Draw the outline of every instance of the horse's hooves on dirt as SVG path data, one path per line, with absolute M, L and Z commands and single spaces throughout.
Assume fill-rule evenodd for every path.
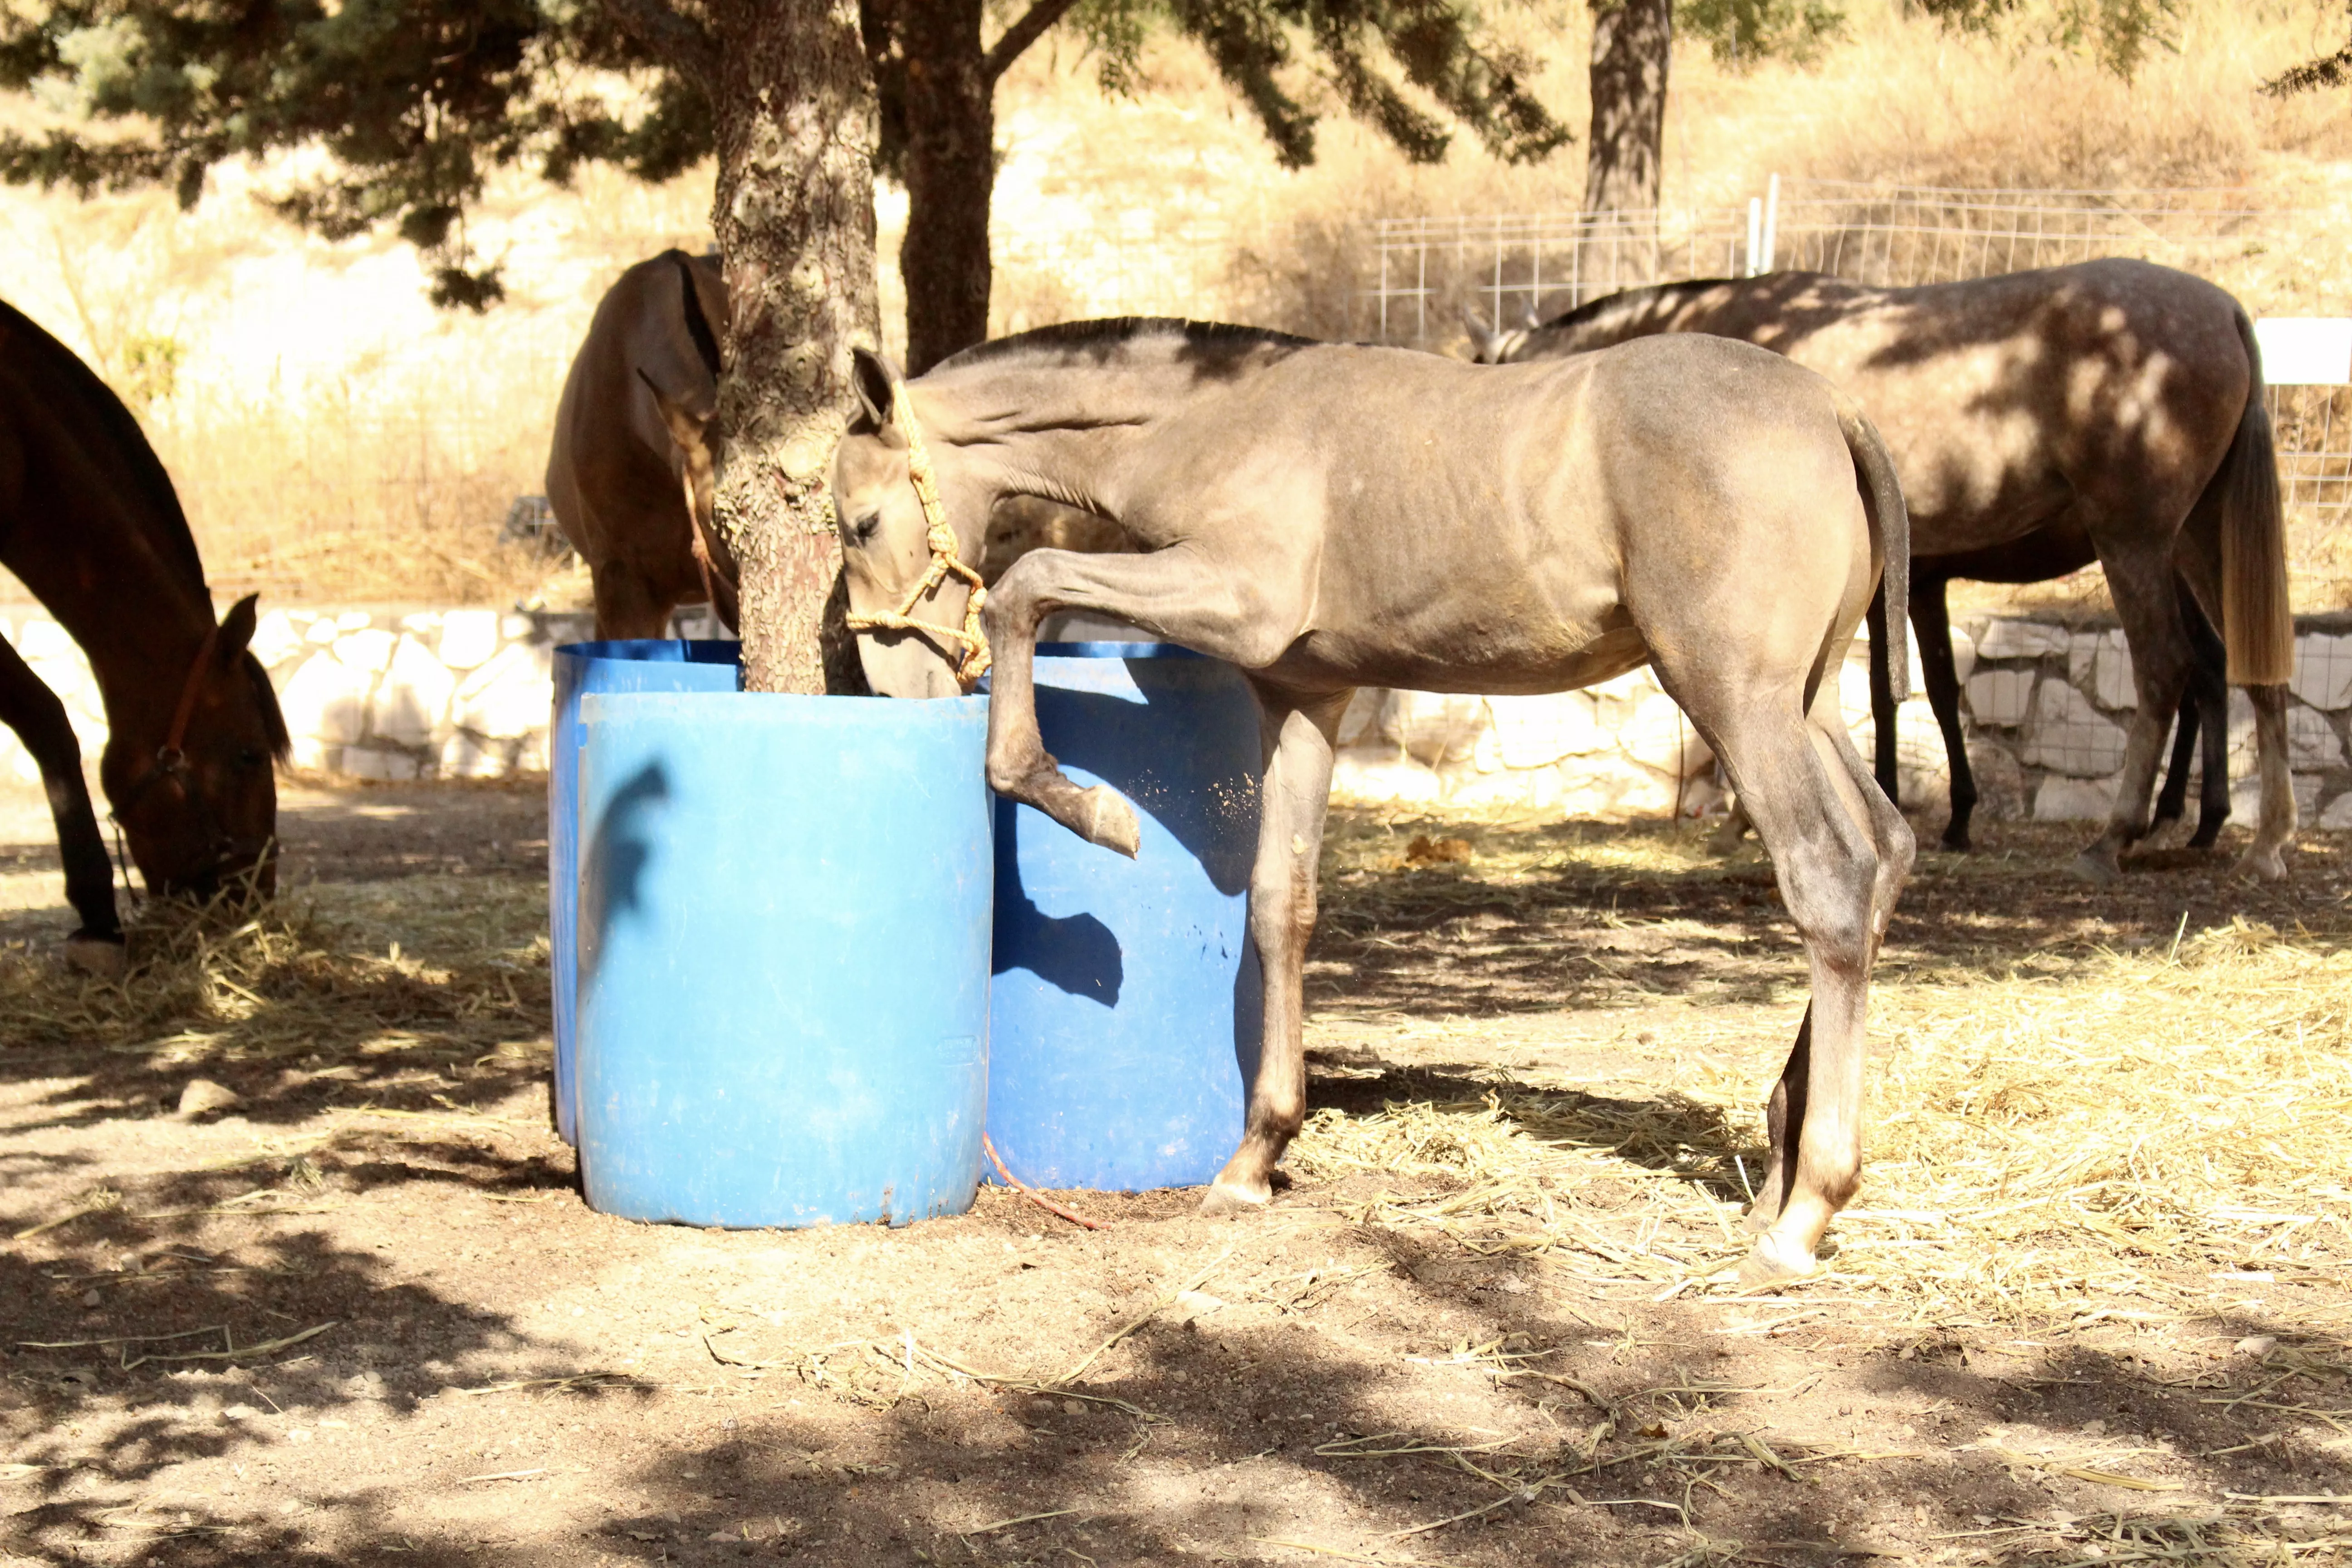
M 1212 1185 L 1202 1198 L 1200 1212 L 1206 1217 L 1233 1217 L 1262 1212 L 1270 1199 L 1265 1196 L 1254 1195 L 1235 1187 L 1221 1183 Z
M 1769 1231 L 1759 1237 L 1754 1247 L 1739 1267 L 1738 1276 L 1739 1287 L 1748 1289 L 1768 1286 L 1804 1278 L 1811 1274 L 1816 1266 L 1811 1257 L 1790 1257 L 1791 1251 L 1774 1233 Z
M 2095 847 L 2081 852 L 2071 864 L 2075 875 L 2092 883 L 2107 884 L 2119 880 L 2123 874 L 2118 860 L 2112 852 Z
M 78 932 L 67 940 L 63 955 L 68 967 L 78 973 L 110 981 L 121 979 L 127 969 L 127 946 L 121 937 L 107 938 Z
M 1090 824 L 1087 837 L 1092 842 L 1134 858 L 1139 851 L 1139 826 L 1132 807 L 1118 793 L 1105 785 L 1095 785 L 1087 792 L 1090 799 Z
M 1751 1204 L 1741 1222 L 1742 1228 L 1749 1234 L 1759 1235 L 1768 1232 L 1776 1214 L 1768 1211 L 1768 1206 L 1759 1200 Z
M 2276 847 L 2257 847 L 2250 849 L 2236 864 L 2235 872 L 2239 876 L 2260 881 L 2278 881 L 2285 879 L 2287 872 Z
M 1955 853 L 1970 853 L 1974 847 L 1969 833 L 1963 832 L 1956 836 L 1948 830 L 1940 838 L 1940 847 L 1944 851 Z

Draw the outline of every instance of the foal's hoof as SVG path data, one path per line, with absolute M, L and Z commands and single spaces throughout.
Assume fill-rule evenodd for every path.
M 127 948 L 123 938 L 119 935 L 109 937 L 77 931 L 65 942 L 64 958 L 68 968 L 78 973 L 108 981 L 121 980 L 127 970 Z
M 2079 854 L 2071 865 L 2074 874 L 2084 880 L 2102 885 L 2111 884 L 2119 880 L 2123 875 L 2116 851 L 2102 846 L 2094 846 Z
M 1095 785 L 1087 792 L 1089 808 L 1089 823 L 1086 837 L 1092 842 L 1134 858 L 1139 851 L 1139 826 L 1132 807 L 1118 793 L 1105 785 Z
M 2253 880 L 2263 881 L 2278 881 L 2286 879 L 2286 870 L 2276 847 L 2257 846 L 2249 849 L 2235 865 L 2235 874 Z
M 1263 1211 L 1270 1200 L 1270 1194 L 1255 1194 L 1244 1189 L 1221 1181 L 1212 1185 L 1202 1198 L 1199 1211 L 1207 1217 L 1234 1217 Z
M 1738 1268 L 1738 1283 L 1743 1289 L 1782 1283 L 1810 1276 L 1817 1267 L 1813 1257 L 1780 1238 L 1776 1233 L 1768 1231 L 1759 1237 L 1754 1247 Z

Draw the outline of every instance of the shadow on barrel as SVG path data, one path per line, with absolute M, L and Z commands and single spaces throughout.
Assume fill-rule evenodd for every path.
M 646 912 L 643 884 L 655 855 L 654 818 L 657 807 L 671 799 L 671 784 L 659 761 L 646 763 L 616 791 L 594 828 L 582 863 L 579 951 L 579 985 L 583 991 L 593 983 L 607 923 L 625 914 Z

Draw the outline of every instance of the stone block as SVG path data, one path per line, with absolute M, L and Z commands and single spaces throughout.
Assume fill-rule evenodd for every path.
M 1332 798 L 1349 804 L 1434 804 L 1441 796 L 1441 787 L 1435 769 L 1400 753 L 1394 745 L 1377 744 L 1343 750 L 1335 761 L 1332 784 Z
M 1340 719 L 1336 743 L 1342 748 L 1356 745 L 1376 735 L 1380 714 L 1385 694 L 1383 689 L 1373 688 L 1358 688 Z
M 368 700 L 375 677 L 343 663 L 331 649 L 313 652 L 279 690 L 279 704 L 296 744 L 298 766 L 320 766 L 315 749 L 357 742 L 366 735 Z
M 2010 728 L 2022 723 L 2032 710 L 2032 690 L 2037 674 L 2030 669 L 1979 669 L 1967 680 L 1964 691 L 1968 711 L 1977 724 Z
M 1977 656 L 1984 660 L 2025 659 L 2067 655 L 2072 644 L 2072 634 L 2064 626 L 1995 616 L 1977 641 Z
M 362 610 L 349 610 L 338 614 L 333 619 L 339 635 L 367 628 L 373 626 L 374 618 L 370 613 Z
M 1964 686 L 1973 672 L 1979 657 L 1975 641 L 1965 629 L 1956 626 L 1951 628 L 1951 640 L 1956 679 L 1958 682 Z M 1918 666 L 1915 665 L 1915 681 Z
M 441 627 L 444 613 L 436 611 L 421 611 L 403 615 L 399 624 L 401 630 L 414 637 L 429 639 L 430 636 Z
M 2077 778 L 2100 780 L 2122 767 L 2126 738 L 2124 730 L 2104 716 L 2072 685 L 2053 679 L 2043 681 L 2037 690 L 2032 716 L 2027 731 L 2023 759 L 2027 764 L 2048 768 Z
M 2011 748 L 1990 737 L 1969 737 L 1967 749 L 1969 764 L 1979 795 L 1977 814 L 1995 820 L 2011 821 L 2024 819 L 2029 814 L 2030 806 L 2026 778 L 2021 765 Z
M 1660 690 L 1643 698 L 1619 725 L 1616 737 L 1621 752 L 1639 765 L 1675 777 L 1686 778 L 1712 767 L 1714 754 L 1672 698 Z
M 1517 770 L 1502 770 L 1468 775 L 1447 786 L 1444 798 L 1449 806 L 1467 810 L 1532 810 L 1553 806 L 1559 800 L 1561 784 L 1556 768 L 1540 767 Z
M 1486 726 L 1486 700 L 1478 696 L 1391 690 L 1383 705 L 1380 724 L 1381 737 L 1402 748 L 1409 756 L 1433 768 L 1470 761 L 1479 735 Z
M 420 777 L 422 769 L 419 758 L 410 752 L 384 748 L 354 746 L 343 748 L 340 771 L 352 777 L 364 780 L 386 782 L 411 782 Z
M 1839 666 L 1839 694 L 1842 711 L 1850 731 L 1872 719 L 1872 708 L 1867 663 L 1851 658 Z M 1858 638 L 1856 647 L 1863 646 Z
M 415 638 L 404 636 L 394 651 L 371 703 L 370 736 L 404 746 L 422 747 L 437 741 L 457 681 L 448 669 Z
M 2067 654 L 2067 679 L 2079 688 L 2089 689 L 2094 665 L 2105 634 L 2095 632 L 2077 631 L 2070 634 Z
M 2352 790 L 2346 790 L 2338 794 L 2317 813 L 2314 825 L 2321 829 L 2336 830 L 2352 829 Z
M 2346 761 L 2345 747 L 2329 716 L 2313 708 L 2291 702 L 2285 713 L 2290 766 L 2295 770 L 2322 770 L 2342 766 Z
M 2252 828 L 2258 824 L 2260 813 L 2260 782 L 2258 777 L 2249 776 L 2233 781 L 2231 792 L 2231 823 Z M 2293 784 L 2299 821 L 2309 821 L 2317 814 L 2321 782 L 2316 774 L 2293 774 Z
M 304 633 L 305 640 L 312 645 L 326 646 L 331 645 L 341 634 L 334 617 L 321 616 L 310 622 Z
M 497 652 L 499 645 L 499 613 L 488 610 L 452 610 L 442 616 L 437 656 L 444 666 L 455 671 L 470 670 L 487 662 Z
M 446 739 L 438 752 L 436 774 L 444 778 L 470 779 L 503 777 L 510 772 L 515 742 L 495 742 L 461 731 Z
M 517 739 L 544 731 L 551 721 L 552 701 L 551 653 L 549 648 L 511 643 L 457 686 L 448 710 L 451 726 L 493 740 Z
M 1575 760 L 1559 764 L 1561 785 L 1559 805 L 1564 817 L 1601 819 L 1669 816 L 1675 811 L 1678 795 L 1676 781 L 1672 776 L 1608 754 L 1594 758 Z
M 500 637 L 504 641 L 537 640 L 537 625 L 530 616 L 516 613 L 508 613 L 502 616 L 500 623 Z
M 2115 779 L 2091 779 L 2054 776 L 2044 778 L 2035 795 L 2032 815 L 2036 821 L 2051 822 L 2105 820 L 2112 812 L 2116 786 Z
M 1546 766 L 1564 757 L 1596 752 L 1612 747 L 1614 739 L 1600 726 L 1596 700 L 1583 690 L 1535 696 L 1498 696 L 1486 699 L 1491 727 L 1503 766 L 1514 770 Z
M 2110 630 L 2100 638 L 2095 660 L 2091 687 L 2100 706 L 2111 710 L 2129 710 L 2137 708 L 2137 694 L 2129 647 L 2121 630 Z
M 283 611 L 272 611 L 261 617 L 250 644 L 250 650 L 266 669 L 273 669 L 304 651 L 307 645 L 301 631 L 289 614 Z
M 80 659 L 82 656 L 79 647 L 62 626 L 52 619 L 36 617 L 27 619 L 19 629 L 15 641 L 16 650 L 28 662 L 54 659 Z
M 334 653 L 349 668 L 380 676 L 386 668 L 400 640 L 394 633 L 375 628 L 364 628 L 340 635 L 334 646 Z
M 2313 633 L 2298 637 L 2290 689 L 2295 697 L 2317 710 L 2335 710 L 2352 705 L 2352 635 Z

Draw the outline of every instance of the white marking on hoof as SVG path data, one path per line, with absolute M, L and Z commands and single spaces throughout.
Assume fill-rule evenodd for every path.
M 1087 792 L 1090 804 L 1089 826 L 1087 837 L 1090 841 L 1134 858 L 1139 851 L 1139 826 L 1132 807 L 1118 793 L 1105 785 L 1095 785 Z
M 1817 1266 L 1812 1254 L 1769 1230 L 1759 1237 L 1754 1247 L 1738 1268 L 1738 1282 L 1744 1287 L 1762 1286 L 1809 1277 Z
M 1231 1217 L 1263 1211 L 1270 1201 L 1270 1194 L 1253 1194 L 1242 1188 L 1220 1182 L 1211 1186 L 1202 1201 L 1200 1213 L 1209 1217 Z
M 127 971 L 127 946 L 122 941 L 91 937 L 77 936 L 69 938 L 65 944 L 64 958 L 68 967 L 79 973 L 109 981 L 120 980 Z

